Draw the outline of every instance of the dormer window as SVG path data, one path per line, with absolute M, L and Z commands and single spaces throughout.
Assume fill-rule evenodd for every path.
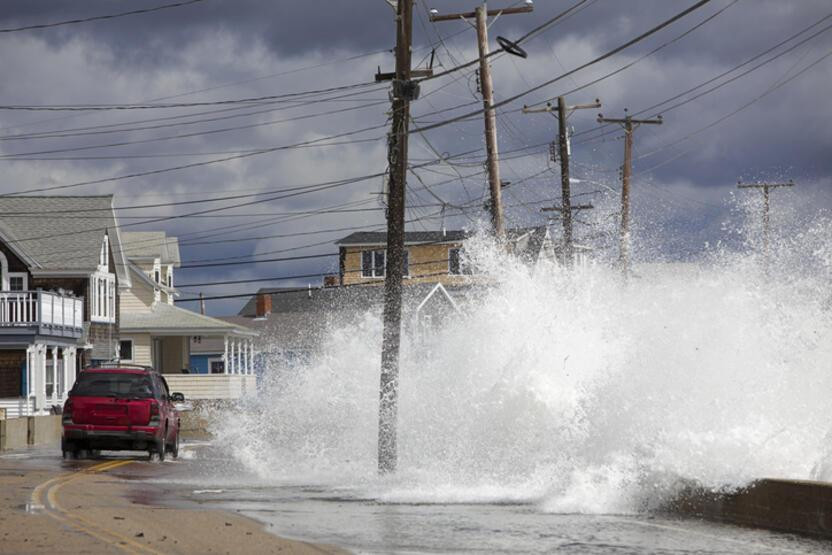
M 173 288 L 173 270 L 172 266 L 168 266 L 167 271 L 166 285 L 170 288 Z
M 154 273 L 155 281 L 157 284 L 161 284 L 161 273 L 159 269 L 155 269 Z

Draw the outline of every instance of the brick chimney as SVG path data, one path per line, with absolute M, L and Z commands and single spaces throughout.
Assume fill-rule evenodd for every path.
M 272 311 L 272 299 L 271 294 L 263 293 L 258 293 L 256 300 L 256 318 L 267 318 Z

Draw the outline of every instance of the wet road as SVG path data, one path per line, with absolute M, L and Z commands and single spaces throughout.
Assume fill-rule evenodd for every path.
M 185 451 L 187 460 L 180 463 L 120 469 L 114 471 L 178 494 L 173 502 L 220 508 L 245 515 L 266 523 L 273 532 L 281 536 L 337 545 L 362 553 L 538 553 L 614 554 L 631 553 L 674 554 L 700 553 L 723 554 L 832 553 L 832 543 L 791 535 L 704 522 L 633 515 L 545 514 L 530 504 L 402 504 L 380 503 L 354 490 L 336 490 L 304 484 L 269 484 L 245 472 L 232 461 L 219 457 L 206 445 L 196 445 Z
M 54 450 L 38 450 L 22 454 L 0 455 L 0 461 L 13 461 L 20 470 L 59 471 L 66 477 L 85 469 L 85 475 L 97 470 L 126 484 L 128 502 L 140 506 L 164 506 L 172 509 L 215 508 L 250 517 L 267 524 L 269 530 L 281 536 L 338 545 L 361 553 L 551 553 L 606 554 L 639 553 L 670 554 L 705 553 L 717 554 L 832 553 L 832 544 L 791 535 L 701 522 L 626 515 L 543 514 L 530 504 L 389 504 L 363 498 L 355 492 L 298 484 L 270 485 L 242 471 L 234 462 L 215 455 L 207 444 L 193 444 L 183 447 L 183 457 L 176 461 L 150 462 L 144 457 L 105 453 L 99 460 L 63 461 Z M 49 497 L 62 482 L 54 480 L 33 490 L 31 510 L 46 507 L 60 515 L 67 508 L 50 504 Z M 120 531 L 89 528 L 86 533 L 97 534 L 117 545 L 134 540 Z M 166 551 L 136 544 L 130 552 L 157 553 Z

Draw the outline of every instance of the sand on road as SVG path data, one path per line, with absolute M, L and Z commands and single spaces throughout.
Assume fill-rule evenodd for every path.
M 49 452 L 0 455 L 0 553 L 34 554 L 39 553 L 246 553 L 316 554 L 345 553 L 338 548 L 284 539 L 270 533 L 259 523 L 244 517 L 223 511 L 173 507 L 154 503 L 160 494 L 157 488 L 142 489 L 141 482 L 126 479 L 134 466 L 139 478 L 154 470 L 148 462 L 126 460 L 122 458 L 85 461 L 61 461 L 58 453 Z

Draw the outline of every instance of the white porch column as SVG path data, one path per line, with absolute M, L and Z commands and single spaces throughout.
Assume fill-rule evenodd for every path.
M 57 346 L 52 346 L 50 349 L 51 353 L 52 365 L 52 377 L 53 387 L 52 391 L 51 400 L 52 404 L 54 405 L 58 403 L 58 389 L 59 385 L 58 380 L 58 350 Z
M 25 400 L 26 416 L 30 415 L 30 411 L 32 403 L 32 397 L 35 390 L 33 382 L 33 370 L 36 350 L 34 345 L 28 345 L 26 351 L 26 385 Z
M 63 395 L 64 399 L 74 384 L 76 376 L 76 347 L 68 347 L 63 349 L 64 369 L 64 388 Z
M 43 409 L 46 403 L 45 374 L 46 345 L 35 345 L 32 354 L 32 366 L 31 370 L 32 390 L 35 400 L 35 410 L 39 411 Z
M 247 353 L 248 357 L 247 366 L 248 374 L 253 374 L 253 343 L 250 337 L 247 341 Z
M 248 374 L 248 348 L 247 339 L 241 340 L 242 353 L 242 357 L 241 366 L 242 374 Z
M 227 374 L 229 373 L 229 346 L 228 337 L 224 335 L 224 352 L 223 356 L 224 366 L 224 373 Z

